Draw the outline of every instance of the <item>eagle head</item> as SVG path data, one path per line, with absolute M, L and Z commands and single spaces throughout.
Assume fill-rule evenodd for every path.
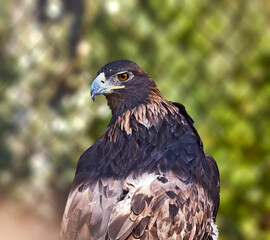
M 117 60 L 109 63 L 105 65 L 98 71 L 97 76 L 93 82 L 91 88 L 91 96 L 94 101 L 96 95 L 101 95 L 102 93 L 106 97 L 108 104 L 112 110 L 116 110 L 118 108 L 128 107 L 129 108 L 135 107 L 136 105 L 144 103 L 150 100 L 152 94 L 156 94 L 161 95 L 156 85 L 149 75 L 140 67 L 135 63 L 131 61 L 127 60 Z

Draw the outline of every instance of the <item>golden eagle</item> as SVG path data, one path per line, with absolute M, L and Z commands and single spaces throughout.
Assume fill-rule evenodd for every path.
M 95 95 L 104 94 L 112 113 L 112 118 L 104 134 L 88 149 L 83 153 L 79 160 L 75 176 L 66 205 L 61 228 L 61 239 L 68 240 L 92 240 L 159 239 L 163 240 L 172 239 L 217 239 L 218 233 L 215 222 L 219 204 L 220 193 L 219 186 L 219 172 L 215 160 L 209 155 L 204 153 L 202 141 L 193 125 L 193 121 L 182 104 L 170 102 L 164 99 L 151 77 L 136 64 L 127 60 L 119 60 L 107 64 L 100 69 L 91 87 L 91 95 L 94 101 Z

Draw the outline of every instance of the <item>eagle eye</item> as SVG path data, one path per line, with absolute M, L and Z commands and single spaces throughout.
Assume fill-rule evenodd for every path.
M 118 78 L 120 81 L 124 81 L 128 79 L 129 75 L 126 73 L 120 73 L 122 74 L 118 74 Z

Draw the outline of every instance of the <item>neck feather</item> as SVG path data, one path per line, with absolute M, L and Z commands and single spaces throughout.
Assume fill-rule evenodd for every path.
M 145 103 L 142 103 L 132 108 L 127 108 L 120 114 L 114 114 L 111 121 L 106 133 L 105 136 L 109 137 L 111 141 L 116 142 L 115 138 L 119 131 L 128 135 L 132 134 L 133 131 L 138 131 L 140 127 L 144 127 L 149 128 L 154 126 L 158 129 L 160 127 L 161 123 L 166 115 L 170 114 L 175 115 L 178 111 L 176 106 L 167 101 L 161 96 L 154 95 L 151 99 L 152 100 Z
M 105 95 L 106 99 L 107 99 L 107 103 L 110 108 L 112 112 L 112 118 L 117 117 L 123 115 L 124 112 L 128 110 L 130 111 L 143 104 L 146 105 L 154 101 L 159 101 L 157 100 L 162 99 L 164 100 L 162 96 L 155 83 L 151 80 L 148 81 L 144 80 L 144 84 L 146 84 L 146 86 L 142 86 L 138 87 L 139 86 L 135 85 L 131 87 L 130 86 L 125 88 L 121 92 L 112 93 Z

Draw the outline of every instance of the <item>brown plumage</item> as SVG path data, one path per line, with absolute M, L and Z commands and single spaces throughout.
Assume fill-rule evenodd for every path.
M 72 240 L 134 239 L 217 239 L 218 234 L 215 222 L 219 204 L 219 173 L 215 160 L 209 155 L 204 153 L 201 140 L 193 125 L 193 121 L 182 104 L 172 103 L 164 99 L 151 77 L 132 61 L 120 60 L 106 65 L 99 70 L 98 75 L 91 87 L 92 98 L 99 94 L 104 94 L 112 111 L 112 118 L 106 131 L 91 147 L 82 154 L 78 163 L 75 178 L 67 202 L 62 222 L 61 239 Z

